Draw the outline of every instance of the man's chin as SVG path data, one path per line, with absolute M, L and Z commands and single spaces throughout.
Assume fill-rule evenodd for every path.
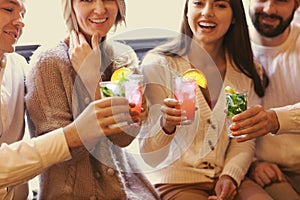
M 15 52 L 15 43 L 14 45 L 7 47 L 5 50 L 6 53 L 11 53 Z

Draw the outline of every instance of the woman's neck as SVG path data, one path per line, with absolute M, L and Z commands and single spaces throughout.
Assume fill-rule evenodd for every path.
M 188 56 L 190 60 L 199 59 L 199 53 L 203 53 L 203 49 L 206 51 L 217 67 L 224 81 L 224 79 L 226 71 L 226 59 L 225 52 L 223 48 L 221 43 L 218 45 L 206 45 L 201 47 L 201 50 L 200 48 L 195 46 L 196 45 L 192 43 L 191 48 L 188 54 Z

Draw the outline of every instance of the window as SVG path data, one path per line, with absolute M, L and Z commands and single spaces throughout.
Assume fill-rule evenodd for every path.
M 119 27 L 113 35 L 116 36 L 120 33 L 145 28 L 156 28 L 167 30 L 178 31 L 181 21 L 183 8 L 185 0 L 125 0 L 127 7 L 126 26 Z M 66 31 L 63 18 L 62 19 L 61 4 L 61 0 L 26 0 L 27 13 L 25 19 L 25 26 L 23 35 L 20 39 L 19 44 L 23 45 L 30 44 L 56 43 L 58 40 L 62 40 L 66 35 Z M 139 34 L 139 37 L 161 37 L 168 36 L 169 31 L 159 33 L 155 31 L 156 35 L 150 34 L 148 30 L 146 34 Z M 122 36 L 123 37 L 131 37 L 129 33 Z

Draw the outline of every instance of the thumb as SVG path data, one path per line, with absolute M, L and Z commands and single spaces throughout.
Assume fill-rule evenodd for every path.
M 92 46 L 93 50 L 98 50 L 99 49 L 99 45 L 101 38 L 99 33 L 95 33 L 94 35 L 93 33 L 92 40 Z
M 101 80 L 100 80 L 97 85 L 95 93 L 95 100 L 97 100 L 101 99 L 100 88 L 100 84 Z
M 274 164 L 270 166 L 272 167 L 272 168 L 275 172 L 277 176 L 277 179 L 281 182 L 283 180 L 283 176 L 281 171 L 277 165 Z

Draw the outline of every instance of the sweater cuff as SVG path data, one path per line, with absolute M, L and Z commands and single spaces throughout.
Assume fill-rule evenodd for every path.
M 41 157 L 42 163 L 45 168 L 49 167 L 60 162 L 71 159 L 71 156 L 67 142 L 62 128 L 58 129 L 50 132 L 36 138 L 34 138 L 37 148 Z
M 158 120 L 158 122 L 153 126 L 153 130 L 154 136 L 157 141 L 159 141 L 160 145 L 165 146 L 169 144 L 173 139 L 175 135 L 176 129 L 175 130 L 172 134 L 169 134 L 165 133 L 165 132 L 161 126 L 160 120 Z
M 233 178 L 236 182 L 238 186 L 242 183 L 241 182 L 243 179 L 245 175 L 245 173 L 240 167 L 232 165 L 228 166 L 224 166 L 226 167 L 224 168 L 222 173 L 221 176 L 223 175 L 227 175 Z
M 279 128 L 276 134 L 276 135 L 279 134 L 283 133 L 290 132 L 291 127 L 294 127 L 293 122 L 292 124 L 293 120 L 291 120 L 291 112 L 289 112 L 290 108 L 290 106 L 287 106 L 283 107 L 270 109 L 275 111 L 278 119 L 279 124 Z

